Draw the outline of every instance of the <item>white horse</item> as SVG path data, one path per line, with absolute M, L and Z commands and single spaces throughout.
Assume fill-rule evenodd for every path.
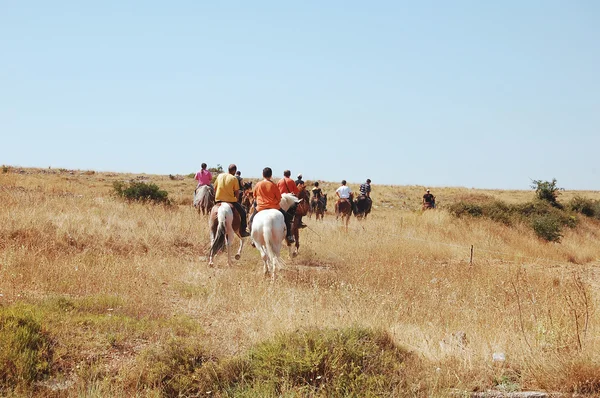
M 225 203 L 219 203 L 212 208 L 209 219 L 209 227 L 211 239 L 211 246 L 209 252 L 209 265 L 211 268 L 214 264 L 214 258 L 218 252 L 225 246 L 227 247 L 228 265 L 232 266 L 231 255 L 231 246 L 236 234 L 240 239 L 240 246 L 235 256 L 236 261 L 240 259 L 241 254 L 244 244 L 244 240 L 240 235 L 240 214 L 233 212 L 231 204 Z
M 251 236 L 252 241 L 260 253 L 264 264 L 264 271 L 265 275 L 271 274 L 272 280 L 275 278 L 275 271 L 277 267 L 282 268 L 284 264 L 280 256 L 282 244 L 286 235 L 286 228 L 283 214 L 279 210 L 271 209 L 259 211 L 254 217 L 252 225 Z M 300 200 L 293 195 L 287 193 L 282 195 L 282 199 L 280 203 L 281 208 L 286 211 L 295 203 Z M 292 255 L 292 246 L 288 244 L 291 258 Z
M 196 188 L 193 199 L 193 206 L 197 208 L 200 214 L 201 211 L 202 215 L 209 215 L 215 203 L 214 196 L 214 188 L 209 185 L 203 185 Z

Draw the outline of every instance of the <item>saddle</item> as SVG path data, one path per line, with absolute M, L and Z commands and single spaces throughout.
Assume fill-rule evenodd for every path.
M 237 220 L 237 224 L 238 228 L 239 228 L 241 217 L 240 213 L 237 210 L 235 206 L 230 203 L 226 202 L 218 202 L 213 206 L 213 211 L 219 210 L 218 209 L 218 207 L 222 205 L 226 205 L 230 207 L 232 211 L 233 215 L 233 219 L 234 229 L 235 229 L 236 222 Z

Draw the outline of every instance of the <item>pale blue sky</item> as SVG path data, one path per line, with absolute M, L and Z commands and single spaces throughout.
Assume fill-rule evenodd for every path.
M 600 190 L 600 170 L 597 153 L 600 143 L 600 2 L 594 1 L 288 1 L 0 1 L 0 164 L 27 167 L 45 167 L 159 174 L 186 174 L 195 172 L 203 161 L 212 166 L 236 163 L 245 177 L 259 177 L 264 166 L 270 166 L 279 177 L 285 168 L 310 180 L 361 182 L 369 177 L 376 184 L 528 189 L 532 179 L 556 180 L 563 188 Z

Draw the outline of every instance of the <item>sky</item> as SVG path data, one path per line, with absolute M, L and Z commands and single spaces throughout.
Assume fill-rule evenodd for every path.
M 0 165 L 156 174 L 191 174 L 204 162 L 211 167 L 236 163 L 243 177 L 260 177 L 264 166 L 271 167 L 278 178 L 286 168 L 308 180 L 362 182 L 369 177 L 374 184 L 501 189 L 530 189 L 533 180 L 557 180 L 557 186 L 570 190 L 600 190 L 600 23 L 600 3 L 594 0 L 418 1 L 136 1 L 32 1 L 0 0 Z

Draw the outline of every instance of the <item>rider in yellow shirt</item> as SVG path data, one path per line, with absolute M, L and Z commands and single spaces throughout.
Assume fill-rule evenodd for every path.
M 240 237 L 246 237 L 250 235 L 247 230 L 247 217 L 246 212 L 237 199 L 240 189 L 238 180 L 235 176 L 238 167 L 234 164 L 230 164 L 228 169 L 228 173 L 222 173 L 218 175 L 214 183 L 215 193 L 215 199 L 216 203 L 223 202 L 229 203 L 235 207 L 239 213 L 241 218 L 240 231 Z

